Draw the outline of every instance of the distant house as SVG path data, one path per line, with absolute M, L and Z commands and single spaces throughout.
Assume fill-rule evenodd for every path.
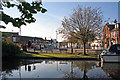
M 106 23 L 108 24 L 105 24 L 103 31 L 103 45 L 104 49 L 106 49 L 113 44 L 118 44 L 116 43 L 120 44 L 120 23 L 117 23 L 117 27 L 116 28 L 116 24 L 112 24 Z M 118 35 L 118 40 L 117 37 L 117 33 Z
M 14 43 L 18 43 L 19 41 L 19 36 L 17 32 L 2 32 L 2 39 L 5 40 L 3 39 L 7 38 L 11 39 Z
M 71 48 L 72 45 L 72 48 L 79 48 L 79 45 L 78 44 L 74 42 L 74 44 L 73 42 L 71 46 L 71 43 L 66 41 L 67 40 L 63 40 L 65 41 L 59 42 L 59 48 Z
M 5 38 L 9 38 L 15 43 L 28 42 L 29 40 L 37 42 L 37 41 L 41 42 L 39 41 L 44 41 L 43 38 L 37 37 L 24 36 L 20 36 L 17 32 L 2 32 L 2 38 L 4 39 Z
M 103 49 L 102 39 L 101 41 L 101 39 L 98 39 L 94 40 L 91 44 L 91 48 L 94 49 Z
M 19 36 L 19 42 L 25 42 L 23 41 L 29 42 L 27 41 L 37 42 L 35 43 L 39 42 L 43 42 L 44 41 L 43 38 L 37 37 L 24 36 Z
M 64 42 L 59 42 L 59 48 L 68 48 L 68 42 L 62 41 Z
M 3 39 L 8 38 L 13 42 L 20 45 L 28 45 L 29 40 L 34 46 L 34 42 L 37 46 L 40 45 L 42 46 L 40 47 L 47 48 L 57 48 L 58 46 L 58 41 L 56 41 L 56 39 L 47 40 L 40 37 L 36 37 L 26 36 L 21 36 L 16 32 L 2 32 L 2 39 L 5 40 Z

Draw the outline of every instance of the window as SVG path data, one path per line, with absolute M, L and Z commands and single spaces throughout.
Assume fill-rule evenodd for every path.
M 106 38 L 107 36 L 109 34 L 106 34 Z
M 107 28 L 104 30 L 107 31 Z
M 116 31 L 116 38 L 118 34 L 117 33 Z
M 16 42 L 16 37 L 13 37 L 13 42 Z
M 112 34 L 111 32 L 111 36 L 112 38 Z
M 107 46 L 107 44 L 104 45 Z
M 115 32 L 113 32 L 113 37 L 115 37 Z

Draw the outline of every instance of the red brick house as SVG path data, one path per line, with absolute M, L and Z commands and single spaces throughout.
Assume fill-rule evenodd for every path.
M 120 23 L 117 23 L 117 27 L 116 29 L 116 24 L 111 24 L 107 23 L 104 27 L 103 32 L 103 45 L 104 49 L 106 49 L 113 44 L 120 44 Z M 117 34 L 118 34 L 118 40 L 117 38 Z M 117 33 L 117 32 L 118 32 L 118 33 Z

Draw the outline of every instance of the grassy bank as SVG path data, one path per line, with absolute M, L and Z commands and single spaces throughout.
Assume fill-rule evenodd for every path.
M 24 52 L 16 56 L 23 57 L 32 57 L 45 58 L 97 58 L 97 55 L 93 54 L 86 53 L 88 54 L 86 55 L 79 54 L 78 56 L 78 53 L 71 54 L 65 53 L 45 53 L 31 52 Z

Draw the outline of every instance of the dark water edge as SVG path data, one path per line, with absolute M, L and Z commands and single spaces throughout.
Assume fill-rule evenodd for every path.
M 99 59 L 97 58 L 61 58 L 51 57 L 53 58 L 45 57 L 2 57 L 3 61 L 5 59 L 43 59 L 56 60 L 88 60 L 92 61 L 90 60 L 99 61 Z

